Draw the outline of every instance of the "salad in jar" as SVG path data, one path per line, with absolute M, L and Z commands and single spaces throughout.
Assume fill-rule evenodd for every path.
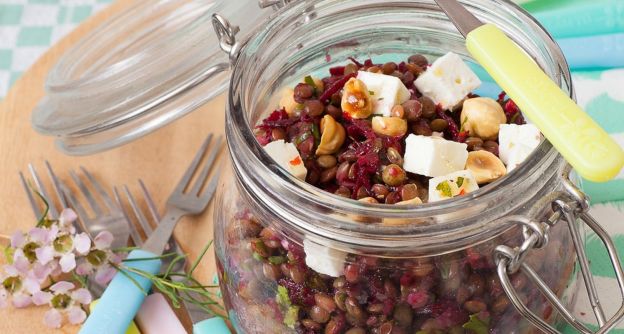
M 294 86 L 283 90 L 278 107 L 256 125 L 256 138 L 276 163 L 300 180 L 342 197 L 376 205 L 416 206 L 463 196 L 489 184 L 494 184 L 521 164 L 541 142 L 542 136 L 536 127 L 527 123 L 518 107 L 502 92 L 496 100 L 471 93 L 481 84 L 478 77 L 458 55 L 449 53 L 431 62 L 424 55 L 414 55 L 403 61 L 378 64 L 369 59 L 362 62 L 352 58 L 345 66 L 331 68 L 327 77 L 307 76 Z M 300 244 L 289 240 L 247 208 L 240 208 L 225 229 L 228 258 L 219 264 L 225 286 L 224 299 L 240 314 L 237 319 L 248 322 L 242 328 L 260 328 L 260 332 L 347 334 L 528 333 L 530 327 L 513 308 L 500 283 L 491 254 L 497 244 L 520 242 L 521 234 L 514 229 L 478 245 L 453 253 L 417 258 L 387 258 L 348 253 L 321 245 L 306 236 Z M 573 274 L 575 263 L 572 243 L 564 228 L 553 229 L 551 242 L 541 250 L 532 265 L 558 296 L 564 295 Z M 549 321 L 553 320 L 552 308 L 522 274 L 511 274 L 512 283 L 528 306 Z M 413 222 L 387 220 L 381 224 L 405 224 Z M 366 218 L 354 217 L 355 223 L 367 223 Z

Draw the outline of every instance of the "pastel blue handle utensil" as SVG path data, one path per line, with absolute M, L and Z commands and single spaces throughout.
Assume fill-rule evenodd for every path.
M 610 34 L 570 38 L 556 39 L 563 52 L 571 69 L 596 68 L 607 68 L 624 67 L 624 33 Z
M 118 272 L 113 279 L 101 297 L 97 307 L 93 313 L 89 316 L 79 332 L 81 334 L 124 334 L 134 318 L 146 296 L 146 292 L 151 289 L 151 281 L 135 273 L 123 272 Z M 141 270 L 153 274 L 157 274 L 160 270 L 162 263 L 160 259 L 152 259 L 159 256 L 143 250 L 133 250 L 128 256 L 127 260 L 138 259 L 148 259 L 150 260 L 132 261 L 128 261 L 124 262 L 124 266 Z M 140 285 L 143 290 L 139 289 L 136 284 Z
M 228 327 L 223 318 L 218 317 L 214 317 L 194 324 L 193 327 L 193 334 L 229 334 L 231 333 Z
M 624 1 L 618 0 L 571 1 L 569 0 L 561 0 L 559 1 L 537 1 L 524 7 L 556 38 L 560 38 L 619 33 L 624 32 Z M 542 6 L 547 8 L 540 8 Z

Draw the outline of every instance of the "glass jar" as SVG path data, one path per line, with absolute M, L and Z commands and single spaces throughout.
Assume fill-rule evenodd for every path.
M 275 105 L 276 92 L 312 73 L 325 73 L 329 67 L 346 63 L 347 57 L 400 60 L 418 52 L 434 59 L 452 50 L 470 62 L 462 37 L 432 0 L 396 0 L 388 3 L 375 0 L 302 1 L 281 9 L 270 21 L 242 45 L 237 42 L 223 17 L 215 17 L 223 48 L 236 59 L 229 91 L 226 128 L 230 156 L 217 197 L 215 215 L 215 245 L 222 292 L 233 323 L 239 333 L 531 333 L 539 331 L 526 318 L 543 331 L 553 332 L 562 317 L 578 329 L 584 327 L 561 310 L 574 302 L 581 272 L 587 272 L 587 260 L 573 251 L 582 248 L 584 233 L 577 216 L 581 216 L 595 230 L 594 222 L 586 215 L 587 201 L 569 179 L 569 167 L 548 141 L 544 141 L 523 165 L 499 181 L 467 195 L 444 202 L 405 207 L 367 204 L 332 195 L 297 179 L 275 164 L 254 138 L 253 128 Z M 520 8 L 504 0 L 461 1 L 483 21 L 496 24 L 518 43 L 563 90 L 574 96 L 568 68 L 558 47 L 541 27 Z

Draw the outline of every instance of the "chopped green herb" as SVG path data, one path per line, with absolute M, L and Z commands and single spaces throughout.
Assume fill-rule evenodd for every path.
M 303 110 L 305 109 L 305 105 L 303 104 L 297 104 L 296 107 L 297 110 Z
M 520 114 L 520 112 L 516 112 L 511 118 L 510 120 L 510 124 L 514 124 L 516 120 Z
M 469 316 L 469 321 L 465 323 L 462 327 L 475 333 L 476 334 L 488 334 L 489 332 L 489 318 L 487 318 L 485 322 L 479 318 L 478 314 L 474 314 Z
M 382 97 L 377 99 L 379 101 L 381 101 L 385 99 Z
M 282 264 L 286 262 L 286 257 L 282 256 L 270 256 L 268 259 L 271 264 L 279 265 Z
M 304 78 L 304 82 L 310 86 L 313 87 L 314 91 L 314 94 L 317 95 L 318 93 L 318 88 L 316 85 L 316 84 L 311 76 L 307 76 Z
M 444 197 L 452 197 L 452 191 L 449 183 L 447 182 L 449 181 L 443 181 L 436 186 L 436 190 L 440 191 Z
M 297 146 L 301 144 L 303 142 L 310 137 L 311 133 L 307 131 L 305 132 L 304 132 L 299 136 L 294 139 L 294 144 Z
M 253 258 L 258 261 L 263 261 L 264 259 L 259 253 L 255 252 L 252 255 Z
M 458 186 L 458 187 L 462 187 L 463 184 L 465 179 L 464 177 L 458 177 L 457 182 L 456 182 Z
M 291 302 L 289 297 L 287 288 L 281 285 L 278 285 L 276 298 L 276 302 L 281 306 L 285 307 L 289 307 L 291 306 Z
M 284 324 L 290 328 L 294 329 L 299 317 L 299 307 L 297 306 L 290 306 L 284 316 Z
M 375 95 L 374 91 L 369 91 L 369 95 Z
M 321 135 L 319 128 L 317 124 L 314 124 L 312 127 L 312 134 L 314 137 L 316 146 L 320 145 Z

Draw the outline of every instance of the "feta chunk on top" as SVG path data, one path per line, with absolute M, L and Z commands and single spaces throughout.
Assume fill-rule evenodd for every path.
M 478 190 L 479 187 L 471 171 L 467 170 L 460 170 L 446 175 L 433 178 L 429 180 L 429 202 L 435 202 L 451 198 L 469 193 Z
M 406 171 L 430 177 L 434 177 L 441 176 L 464 169 L 468 156 L 467 145 L 437 137 L 432 137 L 410 134 L 406 139 L 406 143 L 404 159 L 404 168 Z
M 297 149 L 293 143 L 287 143 L 283 140 L 276 140 L 264 146 L 265 151 L 283 168 L 299 179 L 305 180 L 307 174 L 307 170 L 302 159 L 301 158 Z
M 338 277 L 344 274 L 344 266 L 347 254 L 347 253 L 318 244 L 308 239 L 304 239 L 303 243 L 304 247 L 306 265 L 318 273 L 334 277 Z
M 404 103 L 410 98 L 411 94 L 400 79 L 393 76 L 369 72 L 363 71 L 358 71 L 357 79 L 361 80 L 372 94 L 370 96 L 373 108 L 373 114 L 379 114 L 388 117 L 393 106 Z
M 499 131 L 499 156 L 507 168 L 507 172 L 511 171 L 521 164 L 533 151 L 540 144 L 542 137 L 538 128 L 531 124 L 515 125 L 517 124 L 501 124 Z
M 418 78 L 415 82 L 415 85 L 422 94 L 430 98 L 444 109 L 451 109 L 457 105 L 472 91 L 480 86 L 481 82 L 477 76 L 463 61 L 457 54 L 450 52 L 439 58 L 423 73 Z

